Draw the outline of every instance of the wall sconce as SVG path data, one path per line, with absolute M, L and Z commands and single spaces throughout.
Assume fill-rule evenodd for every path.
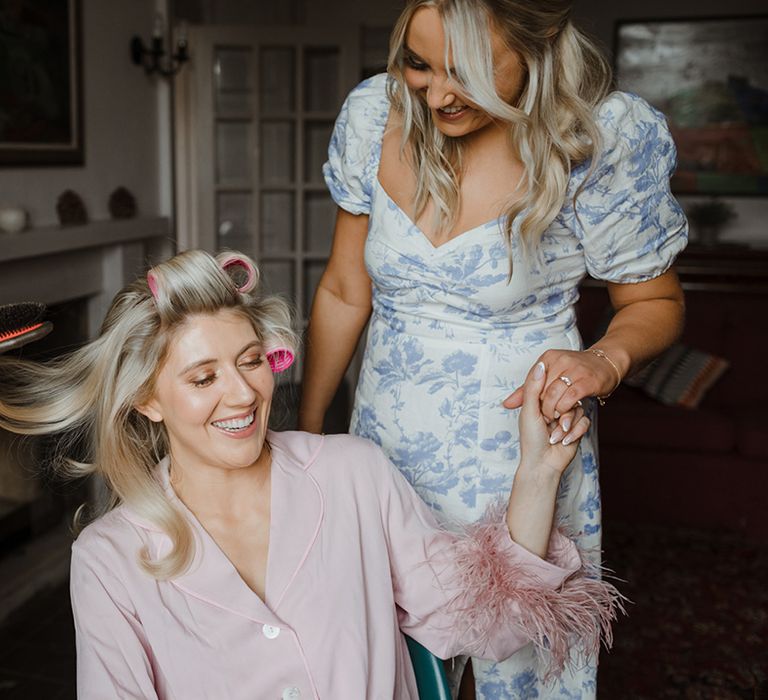
M 166 55 L 164 44 L 165 23 L 162 13 L 156 12 L 153 33 L 150 46 L 146 48 L 140 36 L 133 36 L 130 43 L 130 52 L 132 63 L 143 67 L 146 74 L 150 75 L 156 73 L 164 77 L 170 77 L 176 74 L 189 59 L 186 28 L 183 22 L 179 29 L 177 41 L 176 52 L 169 55 L 166 60 L 163 60 Z

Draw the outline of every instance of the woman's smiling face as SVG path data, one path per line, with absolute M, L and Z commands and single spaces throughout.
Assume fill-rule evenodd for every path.
M 437 10 L 432 7 L 423 7 L 415 12 L 408 25 L 405 38 L 404 55 L 404 78 L 410 89 L 418 93 L 427 103 L 437 128 L 447 136 L 456 137 L 465 136 L 490 124 L 493 118 L 466 98 L 460 85 L 456 82 L 455 71 L 451 70 L 452 78 L 447 70 L 452 67 L 453 56 L 448 54 L 449 66 L 445 65 L 446 40 L 442 20 Z M 491 42 L 496 92 L 502 100 L 509 104 L 515 104 L 522 91 L 525 78 L 525 69 L 520 55 L 509 49 L 498 32 L 491 28 L 489 37 Z
M 154 397 L 138 410 L 155 422 L 164 422 L 169 438 L 171 454 L 175 464 L 184 469 L 237 469 L 254 465 L 262 454 L 274 386 L 273 375 L 253 326 L 242 316 L 230 310 L 222 310 L 212 314 L 197 314 L 189 317 L 174 335 L 170 343 L 166 359 L 157 377 Z

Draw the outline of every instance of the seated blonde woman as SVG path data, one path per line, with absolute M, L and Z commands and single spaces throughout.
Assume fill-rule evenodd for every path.
M 577 408 L 569 434 L 551 433 L 538 407 L 546 371 L 539 365 L 527 378 L 520 422 L 523 455 L 507 506 L 488 522 L 458 534 L 445 529 L 376 446 L 360 438 L 268 430 L 275 370 L 288 363 L 296 345 L 285 303 L 259 294 L 254 264 L 244 256 L 189 251 L 159 265 L 116 296 L 98 339 L 69 356 L 46 365 L 0 358 L 0 426 L 20 434 L 60 434 L 61 467 L 73 475 L 100 474 L 113 494 L 108 509 L 81 532 L 72 549 L 71 591 L 77 638 L 78 693 L 80 698 L 241 698 L 416 699 L 417 693 L 403 632 L 443 658 L 465 653 L 500 660 L 532 640 L 557 673 L 576 638 L 586 654 L 593 652 L 618 607 L 615 589 L 582 571 L 580 557 L 571 541 L 551 530 L 558 482 L 589 422 Z M 90 463 L 74 462 L 68 452 L 85 441 L 90 447 Z

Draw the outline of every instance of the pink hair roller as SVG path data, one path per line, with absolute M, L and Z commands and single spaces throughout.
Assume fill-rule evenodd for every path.
M 221 268 L 225 272 L 231 268 L 238 267 L 246 272 L 246 281 L 236 287 L 238 292 L 243 293 L 250 291 L 254 287 L 256 280 L 256 271 L 250 263 L 242 258 L 235 256 L 224 259 L 220 261 Z
M 158 289 L 157 280 L 154 273 L 151 271 L 149 271 L 146 277 L 148 286 L 152 295 L 156 301 L 158 297 Z
M 283 372 L 290 368 L 294 362 L 295 358 L 293 351 L 289 348 L 282 346 L 269 348 L 265 354 L 269 364 L 273 373 L 278 373 Z

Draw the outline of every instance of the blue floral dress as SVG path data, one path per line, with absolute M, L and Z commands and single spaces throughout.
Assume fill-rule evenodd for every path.
M 524 254 L 513 236 L 513 276 L 508 283 L 509 257 L 498 219 L 476 227 L 436 247 L 390 198 L 377 179 L 383 133 L 390 107 L 386 92 L 387 75 L 378 75 L 360 84 L 348 97 L 337 119 L 323 173 L 335 202 L 349 212 L 370 216 L 364 259 L 373 284 L 373 308 L 350 430 L 379 444 L 430 506 L 448 519 L 479 520 L 489 505 L 508 493 L 519 460 L 518 413 L 504 408 L 501 401 L 520 385 L 539 355 L 549 348 L 582 349 L 574 311 L 580 281 L 587 275 L 614 282 L 633 283 L 648 280 L 665 272 L 686 243 L 686 218 L 668 189 L 676 151 L 662 115 L 637 96 L 613 92 L 598 111 L 604 146 L 595 171 L 572 207 L 572 194 L 587 176 L 588 164 L 574 168 L 565 205 L 533 253 Z M 532 650 L 525 649 L 503 664 L 473 660 L 478 697 L 485 700 L 507 698 L 594 698 L 596 690 L 596 659 L 578 663 L 578 670 L 547 686 L 541 685 Z M 558 520 L 599 558 L 600 504 L 593 402 L 585 402 L 594 425 L 563 478 L 558 497 Z

